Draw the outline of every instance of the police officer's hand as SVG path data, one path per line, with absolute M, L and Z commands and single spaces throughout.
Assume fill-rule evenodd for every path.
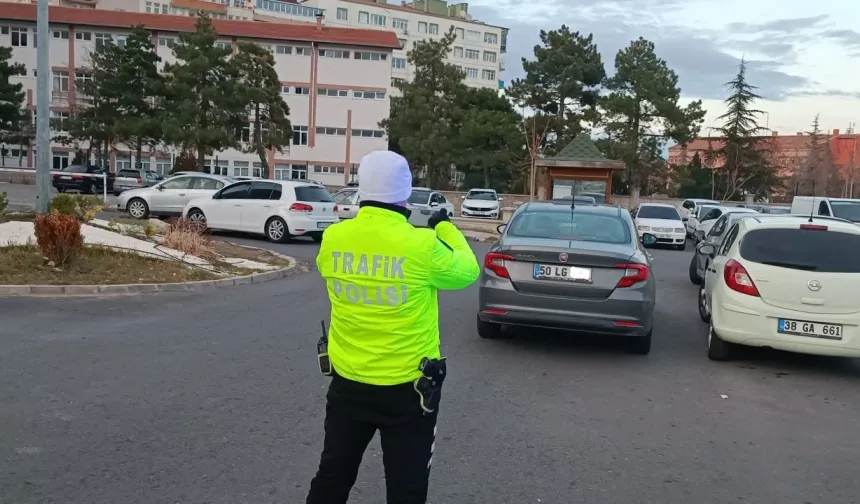
M 450 217 L 446 209 L 442 208 L 434 212 L 431 216 L 428 221 L 428 226 L 433 229 L 441 222 L 445 221 L 450 223 Z

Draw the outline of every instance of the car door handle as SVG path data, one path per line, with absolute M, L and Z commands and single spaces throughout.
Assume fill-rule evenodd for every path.
M 238 204 L 234 204 L 234 207 L 239 207 L 242 205 Z
M 181 196 L 185 196 L 185 193 L 180 193 L 177 195 Z
M 271 208 L 271 205 L 263 205 L 263 208 Z

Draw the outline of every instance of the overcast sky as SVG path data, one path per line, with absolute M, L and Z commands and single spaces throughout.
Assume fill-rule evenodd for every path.
M 851 27 L 860 17 L 860 3 L 831 0 L 802 1 L 793 0 L 469 0 L 470 12 L 476 19 L 510 28 L 507 47 L 505 81 L 522 76 L 521 57 L 532 57 L 540 29 L 551 30 L 565 23 L 574 31 L 593 33 L 607 69 L 611 74 L 615 53 L 640 35 L 654 42 L 658 53 L 679 75 L 684 99 L 702 99 L 707 110 L 706 127 L 715 124 L 714 119 L 723 112 L 722 100 L 727 96 L 724 84 L 735 75 L 740 57 L 745 56 L 750 66 L 749 79 L 766 99 L 757 107 L 770 113 L 763 120 L 771 129 L 787 134 L 808 130 L 816 113 L 820 113 L 822 130 L 846 129 L 850 122 L 860 122 L 860 33 Z

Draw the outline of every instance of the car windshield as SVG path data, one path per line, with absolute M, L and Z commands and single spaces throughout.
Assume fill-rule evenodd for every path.
M 295 186 L 295 192 L 297 201 L 304 202 L 333 202 L 332 196 L 324 187 L 313 185 L 308 185 L 306 186 Z
M 429 203 L 430 195 L 430 191 L 414 190 L 408 200 L 408 203 L 412 204 L 425 205 Z
M 699 207 L 698 217 L 700 218 L 704 216 L 709 212 L 715 208 L 717 208 L 717 206 L 708 205 L 704 205 Z
M 467 194 L 466 199 L 474 200 L 493 201 L 497 201 L 497 194 L 492 191 L 471 191 Z
M 631 237 L 627 223 L 621 218 L 616 216 L 572 211 L 538 211 L 526 211 L 518 215 L 508 227 L 507 234 L 512 237 L 553 239 L 597 242 L 619 244 L 631 242 Z
M 654 206 L 641 206 L 637 214 L 637 218 L 652 219 L 675 220 L 680 221 L 681 218 L 678 212 L 674 207 Z
M 766 208 L 766 212 L 772 214 L 790 214 L 791 211 L 790 207 L 771 207 L 767 209 Z
M 831 207 L 833 211 L 833 216 L 855 222 L 860 222 L 860 202 L 848 201 L 831 201 Z
M 605 201 L 605 194 L 601 193 L 587 192 L 582 192 L 581 196 L 593 199 L 595 204 L 603 204 Z
M 860 273 L 860 256 L 856 252 L 860 246 L 860 235 L 835 231 L 778 228 L 753 230 L 746 234 L 740 244 L 740 256 L 749 261 L 784 268 L 825 273 Z

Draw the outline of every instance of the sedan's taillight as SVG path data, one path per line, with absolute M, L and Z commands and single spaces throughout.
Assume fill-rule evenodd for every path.
M 505 261 L 514 261 L 513 257 L 509 255 L 491 252 L 486 254 L 484 262 L 484 267 L 500 277 L 510 279 L 510 275 L 505 265 Z
M 311 205 L 304 203 L 297 203 L 292 204 L 289 208 L 290 211 L 299 212 L 308 212 L 308 213 L 313 211 L 313 207 Z
M 647 280 L 649 273 L 648 267 L 646 265 L 635 263 L 628 264 L 619 264 L 614 267 L 617 269 L 623 269 L 624 273 L 615 288 L 627 288 Z
M 142 183 L 142 178 L 140 177 L 137 178 L 137 183 Z
M 724 280 L 726 284 L 731 290 L 754 297 L 760 297 L 759 292 L 745 268 L 737 261 L 731 259 L 727 261 L 724 270 Z
M 336 203 L 333 208 L 333 212 L 336 213 L 338 212 L 338 206 Z

